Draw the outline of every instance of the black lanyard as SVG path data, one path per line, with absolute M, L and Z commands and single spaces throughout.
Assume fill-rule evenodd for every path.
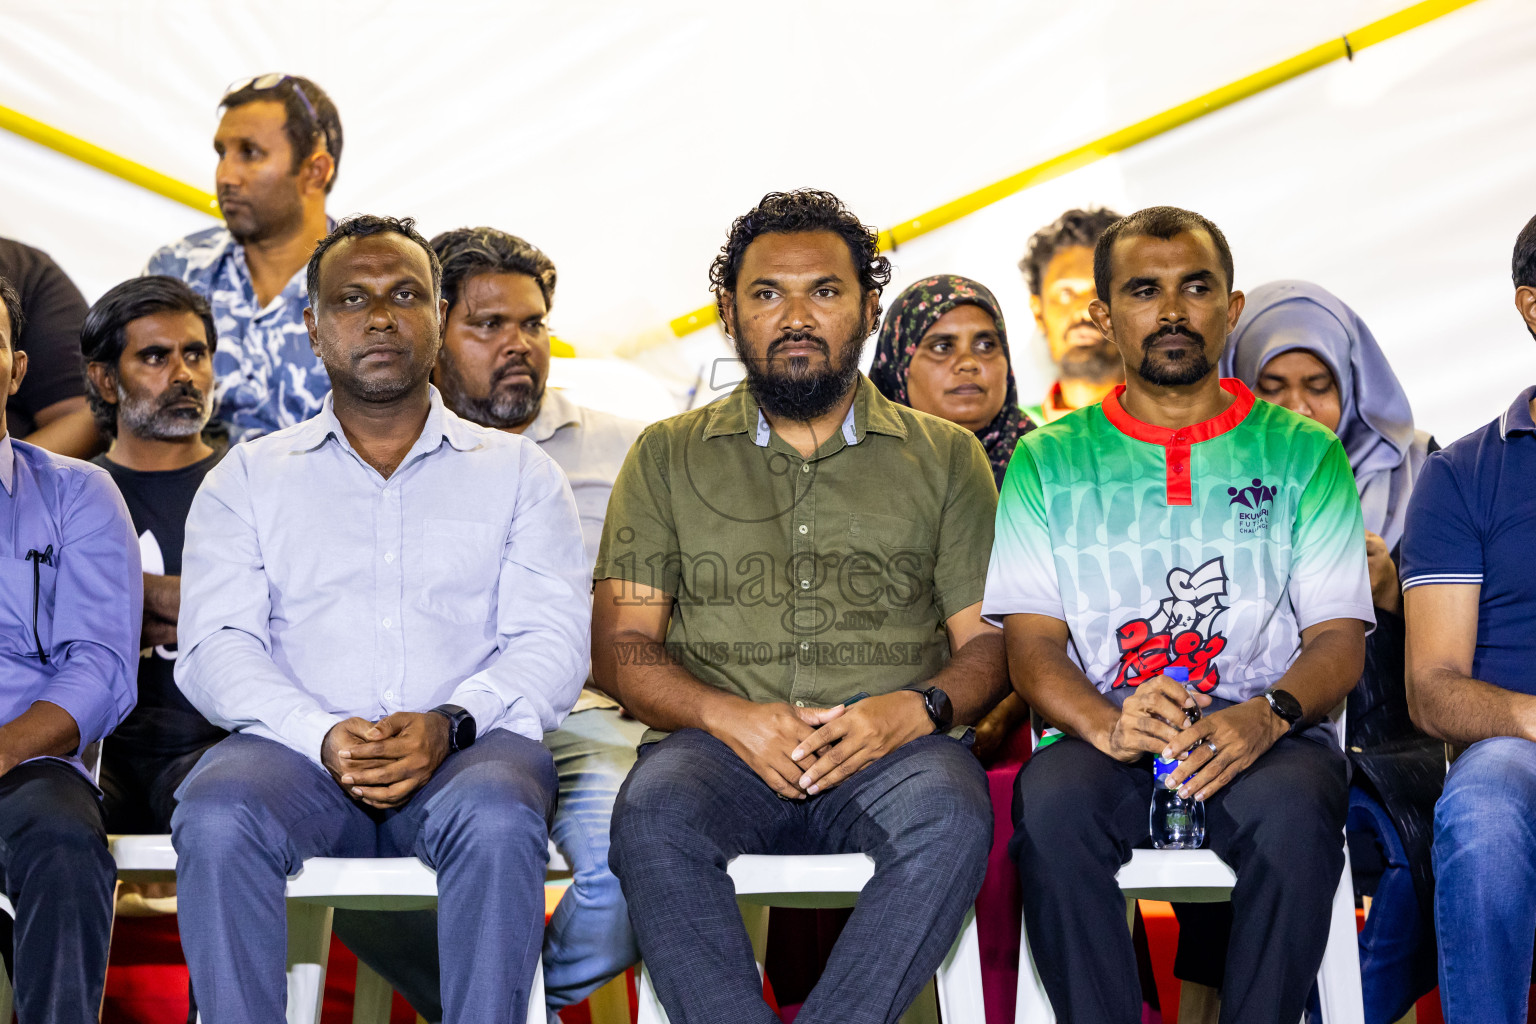
M 42 552 L 34 549 L 28 551 L 25 559 L 32 562 L 34 569 L 33 576 L 34 582 L 32 604 L 32 628 L 37 649 L 36 656 L 44 666 L 49 663 L 49 658 L 41 643 L 38 627 L 38 619 L 40 600 L 40 590 L 41 580 L 40 569 L 43 563 L 53 567 L 53 547 L 50 543 Z

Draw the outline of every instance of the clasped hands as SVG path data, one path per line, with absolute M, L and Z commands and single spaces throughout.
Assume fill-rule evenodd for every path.
M 1169 788 L 1177 787 L 1181 797 L 1205 801 L 1234 779 L 1285 734 L 1289 726 L 1260 697 L 1216 711 L 1189 725 L 1189 709 L 1208 707 L 1213 700 L 1209 695 L 1185 689 L 1184 685 L 1160 675 L 1141 683 L 1120 709 L 1119 717 L 1099 748 L 1119 761 L 1132 763 L 1147 753 L 1168 759 L 1177 758 L 1183 762 L 1169 777 Z
M 921 694 L 905 690 L 877 697 L 866 698 L 850 706 L 840 705 L 825 709 L 798 708 L 784 703 L 744 704 L 712 731 L 782 798 L 801 799 L 830 789 L 860 770 L 915 738 L 934 732 Z
M 449 752 L 449 722 L 442 714 L 430 713 L 397 712 L 375 722 L 359 717 L 349 718 L 330 728 L 322 744 L 321 763 L 350 797 L 368 806 L 381 809 L 401 806 L 430 778 Z

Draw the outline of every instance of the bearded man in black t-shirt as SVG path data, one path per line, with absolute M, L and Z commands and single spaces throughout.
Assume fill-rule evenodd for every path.
M 184 524 L 197 488 L 221 455 L 201 436 L 212 410 L 214 382 L 211 360 L 218 338 L 207 301 L 175 277 L 153 276 L 129 280 L 109 290 L 88 312 L 80 339 L 86 366 L 86 396 L 101 432 L 114 438 L 109 450 L 94 461 L 109 472 L 125 499 L 140 541 L 145 594 L 137 708 L 104 742 L 101 779 L 109 833 L 169 833 L 175 791 L 202 753 L 227 734 L 207 721 L 183 696 L 173 680 Z

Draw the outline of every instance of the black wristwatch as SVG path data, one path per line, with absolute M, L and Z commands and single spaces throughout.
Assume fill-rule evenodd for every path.
M 450 704 L 443 704 L 430 710 L 443 716 L 449 721 L 449 752 L 457 752 L 468 748 L 474 743 L 477 735 L 477 727 L 474 717 L 462 707 Z
M 1262 694 L 1274 713 L 1288 724 L 1290 730 L 1294 731 L 1302 719 L 1304 712 L 1302 707 L 1298 700 L 1288 692 L 1273 686 Z
M 947 733 L 953 725 L 953 709 L 950 699 L 945 691 L 937 686 L 918 691 L 923 698 L 927 713 L 934 724 L 936 733 Z

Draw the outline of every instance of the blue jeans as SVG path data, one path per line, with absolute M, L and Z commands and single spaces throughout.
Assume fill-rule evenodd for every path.
M 198 1005 L 211 1024 L 280 1024 L 285 1020 L 286 880 L 309 857 L 417 856 L 437 871 L 444 1019 L 454 1024 L 523 1022 L 542 938 L 544 873 L 547 860 L 547 822 L 555 800 L 556 782 L 549 752 L 532 740 L 496 729 L 465 751 L 449 755 L 428 783 L 402 807 L 378 813 L 355 803 L 316 764 L 279 743 L 235 734 L 211 748 L 182 785 L 172 822 L 177 868 L 181 936 Z
M 1512 737 L 1496 737 L 1475 743 L 1453 763 L 1436 809 L 1433 861 L 1436 880 L 1435 909 L 1441 1001 L 1449 1024 L 1493 1024 L 1526 1020 L 1536 926 L 1536 743 Z
M 573 871 L 572 884 L 560 902 L 545 933 L 543 957 L 547 1003 L 552 1021 L 558 1009 L 578 1002 L 638 960 L 639 955 L 620 885 L 608 867 L 610 824 L 616 796 L 636 758 L 636 749 L 646 727 L 611 709 L 591 709 L 570 715 L 558 731 L 544 735 L 544 744 L 554 756 L 560 798 L 549 834 Z M 442 1018 L 438 973 L 437 914 L 431 911 L 392 914 L 382 927 L 377 912 L 336 911 L 334 933 L 408 1000 L 416 1011 L 432 1022 Z
M 895 1024 L 943 960 L 981 886 L 992 835 L 992 813 L 983 769 L 964 744 L 939 734 L 912 741 L 822 794 L 798 802 L 780 798 L 725 744 L 702 731 L 687 728 L 644 748 L 619 797 L 614 813 L 611 862 L 627 897 L 638 943 L 672 1024 L 777 1024 L 779 1018 L 767 1006 L 726 864 L 738 854 L 824 854 L 865 852 L 875 860 L 875 871 L 797 1019 L 802 1024 Z
M 554 756 L 559 785 L 559 800 L 550 835 L 573 871 L 572 885 L 556 908 L 546 931 L 543 964 L 550 1011 L 575 1003 L 640 959 L 621 886 L 609 867 L 611 819 L 619 790 L 633 765 L 645 726 L 613 709 L 591 709 L 570 715 L 558 731 L 544 735 L 544 743 Z

